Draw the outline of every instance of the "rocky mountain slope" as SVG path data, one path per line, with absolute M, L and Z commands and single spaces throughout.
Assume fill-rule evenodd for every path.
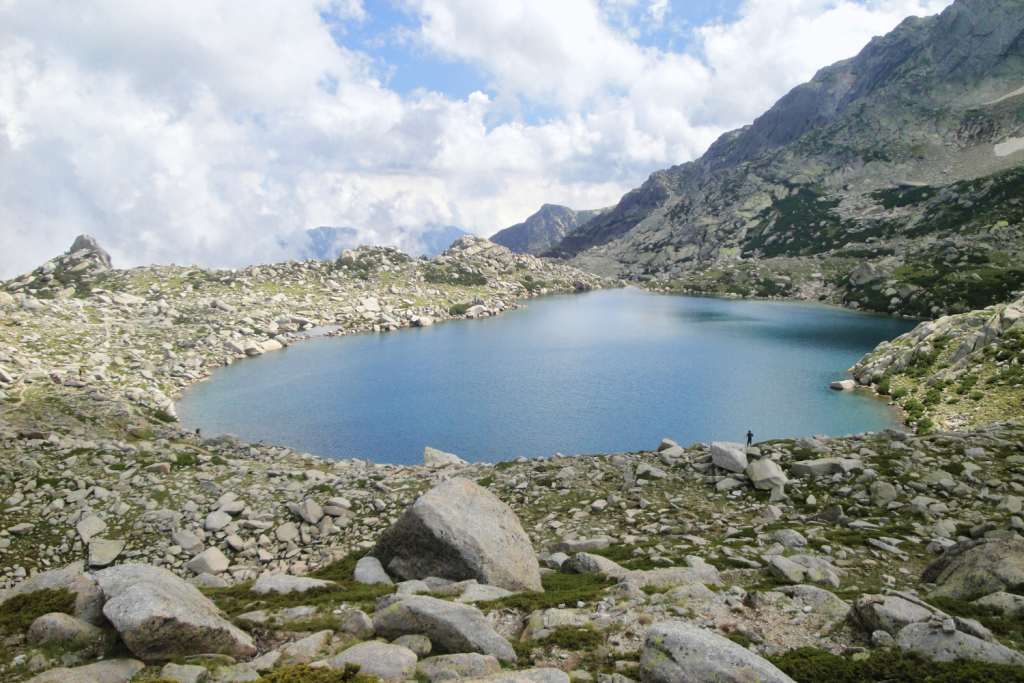
M 345 251 L 334 261 L 291 262 L 231 271 L 170 266 L 115 270 L 100 245 L 83 236 L 68 253 L 5 285 L 0 298 L 0 459 L 0 558 L 0 681 L 99 681 L 431 681 L 661 683 L 720 678 L 812 682 L 828 670 L 835 680 L 1011 680 L 1024 674 L 1022 603 L 1024 428 L 1012 421 L 930 434 L 919 418 L 919 435 L 896 432 L 777 440 L 754 445 L 662 443 L 633 453 L 541 457 L 487 465 L 426 448 L 423 466 L 380 465 L 355 459 L 331 461 L 281 445 L 185 432 L 174 421 L 172 395 L 219 364 L 243 361 L 297 341 L 290 335 L 326 323 L 341 324 L 341 333 L 389 331 L 451 317 L 497 315 L 531 292 L 614 284 L 468 235 L 433 260 L 412 259 L 391 247 Z M 854 370 L 859 381 L 898 393 L 937 379 L 956 392 L 971 376 L 1016 410 L 1017 329 L 1024 302 L 936 321 L 877 349 Z
M 859 264 L 844 261 L 893 255 L 888 270 L 922 270 L 904 257 L 916 249 L 919 263 L 945 249 L 985 252 L 996 242 L 1008 246 L 996 260 L 959 262 L 959 253 L 941 279 L 956 280 L 983 264 L 992 276 L 1020 289 L 1021 275 L 1008 267 L 1020 249 L 1019 165 L 1024 158 L 1024 89 L 1024 6 L 1003 0 L 958 0 L 937 17 L 909 18 L 890 34 L 873 40 L 855 57 L 821 70 L 811 81 L 794 89 L 750 126 L 723 135 L 700 159 L 656 173 L 615 207 L 572 234 L 546 254 L 567 258 L 585 269 L 638 280 L 669 283 L 690 278 L 691 272 L 740 259 L 764 261 L 770 271 L 773 259 L 809 257 L 843 266 L 847 277 Z M 916 316 L 961 303 L 964 311 L 983 303 L 977 298 L 944 297 L 940 292 L 937 302 L 910 307 Z M 838 299 L 865 305 L 865 297 L 842 286 Z M 899 283 L 922 287 L 915 271 Z M 983 305 L 1000 300 L 992 293 Z
M 576 211 L 564 206 L 546 204 L 524 222 L 499 231 L 490 237 L 491 241 L 505 246 L 515 253 L 539 254 L 549 249 L 590 221 L 611 209 L 611 206 L 601 209 Z
M 0 287 L 0 305 L 9 324 L 0 335 L 0 395 L 19 404 L 42 401 L 54 391 L 62 395 L 61 401 L 88 405 L 92 400 L 128 422 L 174 412 L 171 399 L 178 390 L 208 375 L 211 368 L 282 347 L 294 341 L 290 335 L 325 325 L 337 326 L 331 334 L 389 331 L 411 326 L 424 326 L 452 318 L 496 315 L 517 305 L 516 300 L 535 293 L 598 288 L 614 283 L 558 263 L 545 262 L 528 255 L 517 255 L 482 238 L 466 235 L 433 260 L 414 259 L 391 246 L 342 251 L 340 258 L 328 261 L 289 262 L 232 270 L 157 265 L 129 270 L 112 269 L 108 254 L 90 238 L 80 237 L 69 252 Z M 56 385 L 47 380 L 55 375 L 69 381 Z

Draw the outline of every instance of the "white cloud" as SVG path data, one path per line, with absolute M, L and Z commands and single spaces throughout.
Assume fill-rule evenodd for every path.
M 584 208 L 612 204 L 651 171 L 695 157 L 724 130 L 747 122 L 819 67 L 854 53 L 872 35 L 888 31 L 906 14 L 938 11 L 945 0 L 840 1 L 748 0 L 735 23 L 699 28 L 696 54 L 677 54 L 639 45 L 623 13 L 634 7 L 657 23 L 672 11 L 663 0 L 513 0 L 487 4 L 470 0 L 409 0 L 409 10 L 422 21 L 415 39 L 423 49 L 475 65 L 491 79 L 496 96 L 475 93 L 462 99 L 421 90 L 403 98 L 378 80 L 380 64 L 361 52 L 336 45 L 320 13 L 356 23 L 367 16 L 358 0 L 328 3 L 316 0 L 177 0 L 173 3 L 138 0 L 6 0 L 0 3 L 0 275 L 10 277 L 67 248 L 77 233 L 94 234 L 123 267 L 151 261 L 235 265 L 284 258 L 295 234 L 318 225 L 357 226 L 369 241 L 393 241 L 396 226 L 454 225 L 485 235 L 520 221 L 546 201 Z M 560 112 L 542 123 L 486 124 L 518 100 Z

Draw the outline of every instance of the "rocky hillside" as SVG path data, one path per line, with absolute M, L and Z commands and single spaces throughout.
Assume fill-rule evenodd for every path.
M 566 236 L 576 231 L 591 220 L 613 208 L 609 207 L 601 209 L 576 211 L 567 207 L 550 204 L 546 204 L 524 222 L 502 230 L 490 237 L 491 241 L 504 246 L 516 253 L 529 254 L 540 254 L 557 244 Z
M 970 425 L 978 425 L 1021 415 L 1024 410 L 1024 298 L 1010 303 L 926 322 L 890 342 L 884 342 L 851 369 L 858 384 L 872 386 L 877 393 L 888 396 L 904 410 L 907 422 L 923 434 Z
M 691 272 L 742 258 L 761 261 L 816 256 L 819 260 L 844 266 L 838 299 L 876 310 L 897 310 L 906 304 L 902 296 L 892 309 L 876 294 L 866 295 L 843 284 L 863 259 L 894 257 L 885 267 L 897 282 L 929 291 L 906 309 L 913 315 L 974 308 L 1003 300 L 998 297 L 1021 286 L 1021 274 L 1011 267 L 1020 247 L 1020 171 L 1024 116 L 1020 77 L 1024 52 L 1024 6 L 1004 0 L 958 0 L 937 17 L 908 19 L 890 34 L 873 40 L 859 55 L 821 70 L 811 81 L 794 89 L 751 125 L 723 136 L 698 160 L 656 173 L 609 211 L 565 239 L 547 254 L 567 258 L 586 269 L 638 280 L 668 283 L 690 279 Z M 986 281 L 985 293 L 963 292 L 959 281 L 976 273 Z M 930 280 L 923 272 L 938 258 L 944 269 Z
M 1023 428 L 1013 421 L 931 434 L 919 418 L 919 436 L 898 432 L 775 440 L 748 448 L 730 443 L 679 445 L 665 438 L 656 448 L 629 453 L 545 457 L 484 465 L 426 447 L 422 466 L 381 465 L 354 459 L 331 461 L 279 444 L 247 443 L 231 435 L 197 435 L 180 429 L 173 416 L 173 394 L 217 366 L 268 353 L 325 323 L 340 325 L 339 334 L 388 331 L 450 318 L 498 315 L 531 291 L 601 287 L 612 283 L 467 235 L 434 260 L 412 259 L 391 247 L 344 251 L 338 259 L 227 270 L 155 266 L 118 271 L 96 242 L 81 237 L 69 252 L 5 286 L 0 298 L 0 413 L 1 501 L 0 681 L 44 683 L 84 681 L 233 681 L 363 683 L 426 681 L 673 683 L 690 680 L 821 681 L 902 680 L 1013 680 L 1024 675 L 1022 494 Z M 956 392 L 975 372 L 997 401 L 1014 399 L 1020 304 L 927 324 L 866 357 L 854 372 L 859 381 L 893 392 L 937 379 Z
M 1016 621 L 1024 579 L 1020 476 L 1022 429 L 1010 424 L 919 439 L 899 432 L 772 441 L 749 448 L 727 443 L 678 445 L 667 439 L 651 451 L 476 464 L 427 448 L 422 466 L 402 467 L 354 460 L 328 461 L 281 447 L 224 436 L 203 439 L 158 421 L 125 433 L 110 422 L 71 420 L 46 431 L 4 430 L 0 442 L 8 466 L 0 478 L 6 518 L 0 548 L 9 566 L 0 608 L 4 681 L 246 680 L 374 682 L 339 677 L 347 662 L 385 681 L 464 679 L 508 683 L 515 677 L 543 683 L 565 683 L 588 676 L 610 683 L 674 683 L 761 672 L 761 680 L 820 682 L 821 669 L 848 671 L 849 681 L 866 680 L 877 669 L 903 671 L 908 680 L 970 681 L 1024 674 L 1024 634 Z M 307 663 L 339 672 L 335 678 L 308 678 Z M 697 646 L 716 655 L 695 660 L 683 654 Z M 950 648 L 968 663 L 945 665 Z
M 0 331 L 0 395 L 23 409 L 47 407 L 49 401 L 96 408 L 125 424 L 173 418 L 173 396 L 183 387 L 208 376 L 213 367 L 280 348 L 294 341 L 292 335 L 329 324 L 333 336 L 367 331 L 384 332 L 457 318 L 494 315 L 517 306 L 517 300 L 535 293 L 596 288 L 613 284 L 562 264 L 549 263 L 528 255 L 517 255 L 482 238 L 466 235 L 433 260 L 414 259 L 390 246 L 341 251 L 341 257 L 328 261 L 289 262 L 231 270 L 156 265 L 128 270 L 112 269 L 108 254 L 90 238 L 80 237 L 69 252 L 0 287 L 0 305 L 9 324 Z M 56 375 L 66 381 L 56 385 L 48 380 Z

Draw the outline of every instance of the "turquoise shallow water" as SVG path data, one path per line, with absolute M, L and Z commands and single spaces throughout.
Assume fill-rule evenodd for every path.
M 914 327 L 912 321 L 860 314 L 821 305 L 656 295 L 628 289 L 532 299 L 528 308 L 494 317 L 389 333 L 306 340 L 285 349 L 215 370 L 212 379 L 187 389 L 177 407 L 184 427 L 201 427 L 206 436 L 230 431 L 253 443 L 261 439 L 334 458 L 355 457 L 400 464 L 420 463 L 426 444 L 472 461 L 499 461 L 521 456 L 632 451 L 653 448 L 665 436 L 686 444 L 696 441 L 741 440 L 749 428 L 758 440 L 816 434 L 841 435 L 898 425 L 889 406 L 863 392 L 841 393 L 828 389 L 828 382 L 847 377 L 844 371 L 874 346 Z

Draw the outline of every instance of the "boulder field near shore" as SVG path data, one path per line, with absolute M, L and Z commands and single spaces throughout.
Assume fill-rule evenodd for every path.
M 418 467 L 325 459 L 284 446 L 182 431 L 173 419 L 173 395 L 217 365 L 272 351 L 295 340 L 290 334 L 330 324 L 341 333 L 391 330 L 458 317 L 496 315 L 530 292 L 613 286 L 617 284 L 467 236 L 435 260 L 411 259 L 390 248 L 359 249 L 331 262 L 286 263 L 231 271 L 166 266 L 115 271 L 99 245 L 83 237 L 70 252 L 3 286 L 0 334 L 1 446 L 6 467 L 0 474 L 0 681 L 348 681 L 496 681 L 651 683 L 714 680 L 805 681 L 827 670 L 834 680 L 858 680 L 863 672 L 898 671 L 913 681 L 958 670 L 962 680 L 1023 674 L 1024 608 L 1024 426 L 1008 420 L 963 428 L 782 439 L 753 445 L 661 442 L 635 453 L 540 457 L 493 464 L 474 463 L 427 446 Z M 938 373 L 1009 361 L 983 349 L 1016 339 L 1014 313 L 1000 308 L 936 322 L 930 333 L 913 332 L 866 357 L 853 374 L 859 385 L 909 387 Z M 966 338 L 943 346 L 965 363 L 927 372 L 896 373 L 917 367 L 930 335 Z

